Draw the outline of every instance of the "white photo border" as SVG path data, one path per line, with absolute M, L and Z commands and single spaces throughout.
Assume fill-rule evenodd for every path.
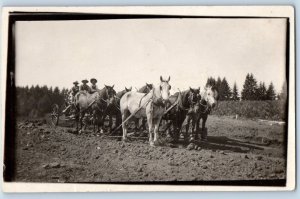
M 2 10 L 2 49 L 1 88 L 2 92 L 1 101 L 1 114 L 2 124 L 5 124 L 5 117 L 6 111 L 5 109 L 6 93 L 8 42 L 8 38 L 9 12 L 46 12 L 83 13 L 122 14 L 172 15 L 212 17 L 284 17 L 289 19 L 290 26 L 289 35 L 289 66 L 288 117 L 288 131 L 287 154 L 287 171 L 286 186 L 282 187 L 260 186 L 228 186 L 184 185 L 140 185 L 132 184 L 128 185 L 114 184 L 91 184 L 69 183 L 31 183 L 5 182 L 2 176 L 2 188 L 4 192 L 124 192 L 157 191 L 290 191 L 295 189 L 296 165 L 296 157 L 295 148 L 296 144 L 295 123 L 295 49 L 295 19 L 294 6 L 285 6 L 120 6 L 88 7 L 4 7 Z M 4 147 L 5 125 L 1 125 L 2 145 L 2 163 L 4 159 Z

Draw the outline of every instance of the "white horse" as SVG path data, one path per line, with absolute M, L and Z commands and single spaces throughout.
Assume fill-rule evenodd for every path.
M 127 133 L 127 119 L 132 113 L 135 118 L 141 118 L 146 117 L 147 119 L 149 130 L 149 142 L 151 146 L 154 146 L 158 139 L 159 133 L 158 135 L 158 130 L 160 122 L 165 110 L 165 105 L 169 99 L 171 86 L 169 85 L 170 77 L 166 81 L 160 76 L 160 85 L 154 88 L 148 93 L 142 93 L 134 91 L 129 92 L 124 94 L 120 101 L 120 108 L 122 116 L 123 137 L 123 141 L 126 141 Z M 154 133 L 154 139 L 152 138 Z

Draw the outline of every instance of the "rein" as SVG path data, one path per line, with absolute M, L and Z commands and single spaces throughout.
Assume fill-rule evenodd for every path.
M 209 106 L 207 103 L 206 105 L 201 103 L 201 101 L 205 101 L 206 102 L 205 100 L 201 100 L 199 103 L 199 105 L 200 105 L 206 109 L 203 111 L 200 110 L 202 109 L 198 110 L 202 113 L 207 113 L 209 110 Z
M 153 104 L 159 107 L 165 107 L 165 104 L 162 102 L 160 102 L 157 100 L 161 99 L 161 97 L 156 97 L 155 95 L 154 91 L 156 90 L 154 88 L 152 92 L 153 92 L 153 94 L 151 98 Z M 159 102 L 156 102 L 155 103 L 155 98 L 155 96 L 157 101 Z M 161 94 L 161 91 L 160 92 Z

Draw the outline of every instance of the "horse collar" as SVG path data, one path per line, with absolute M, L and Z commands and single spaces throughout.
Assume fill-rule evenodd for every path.
M 203 99 L 201 99 L 200 103 L 199 101 L 200 106 L 204 107 L 206 109 L 203 111 L 202 112 L 200 108 L 200 112 L 203 113 L 208 113 L 210 108 L 206 101 Z M 201 103 L 203 102 L 206 104 Z

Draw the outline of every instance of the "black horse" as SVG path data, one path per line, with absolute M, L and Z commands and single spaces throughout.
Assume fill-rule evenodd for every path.
M 169 98 L 169 105 L 166 107 L 167 111 L 170 107 L 171 108 L 163 117 L 163 119 L 168 121 L 167 126 L 168 134 L 172 137 L 174 142 L 178 142 L 183 123 L 186 117 L 194 112 L 194 105 L 196 105 L 198 101 L 200 89 L 194 89 L 190 88 L 189 90 L 186 90 L 182 92 L 177 92 Z M 188 126 L 184 135 L 185 140 L 189 139 L 188 138 Z M 173 127 L 173 131 L 171 133 L 169 130 L 170 127 Z
M 193 141 L 199 139 L 199 132 L 201 135 L 201 140 L 206 140 L 207 138 L 207 128 L 205 127 L 208 116 L 213 108 L 214 108 L 217 102 L 218 98 L 218 93 L 217 89 L 213 86 L 209 85 L 205 87 L 203 93 L 202 91 L 198 101 L 195 105 L 193 114 L 189 117 L 187 121 L 187 125 L 189 125 L 190 121 L 192 121 L 192 129 L 191 140 L 189 141 Z M 202 118 L 202 126 L 200 129 L 200 121 Z
M 92 109 L 93 121 L 94 133 L 95 131 L 96 125 L 98 129 L 96 130 L 98 131 L 100 130 L 100 126 L 103 127 L 104 125 L 104 121 L 106 117 L 106 116 L 111 114 L 111 110 L 115 103 L 116 97 L 116 91 L 112 88 L 115 86 L 110 86 L 104 85 L 106 86 L 102 89 L 100 90 L 96 90 L 99 95 L 98 97 L 92 105 L 91 108 Z M 110 124 L 108 125 L 111 125 L 111 121 L 109 121 Z

